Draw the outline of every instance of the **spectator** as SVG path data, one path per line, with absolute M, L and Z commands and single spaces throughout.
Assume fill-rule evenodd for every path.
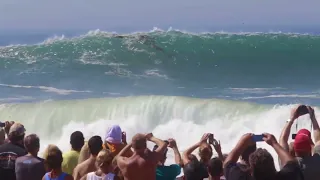
M 90 157 L 90 153 L 88 145 L 88 142 L 86 142 L 83 147 L 82 147 L 79 155 L 78 164 L 82 163 L 83 162 L 89 158 Z
M 4 144 L 5 140 L 5 130 L 4 129 L 0 127 L 0 145 Z
M 316 153 L 318 148 L 319 148 L 318 144 L 320 143 L 320 130 L 319 125 L 316 119 L 314 111 L 310 106 L 307 106 L 308 112 L 310 116 L 311 122 L 313 126 L 313 133 L 316 144 L 315 147 L 312 141 L 311 132 L 306 129 L 302 129 L 298 131 L 294 140 L 292 153 L 295 153 L 296 158 L 298 161 L 304 175 L 305 180 L 315 180 L 320 176 L 320 172 L 317 167 L 320 165 L 320 154 Z M 304 105 L 300 105 L 292 111 L 290 120 L 287 123 L 284 128 L 280 138 L 280 144 L 285 150 L 290 151 L 290 146 L 288 145 L 288 141 L 291 127 L 294 122 L 299 116 L 304 115 L 299 110 Z M 279 165 L 283 165 L 281 162 L 281 160 Z
M 211 134 L 209 133 L 205 133 L 202 137 L 200 141 L 186 150 L 183 154 L 184 172 L 186 179 L 196 179 L 194 178 L 201 179 L 208 178 L 209 176 L 207 170 L 207 166 L 213 154 L 211 146 L 207 142 Z M 191 154 L 196 148 L 200 148 L 199 149 L 200 162 L 195 156 Z M 192 173 L 196 173 L 198 175 L 196 175 Z
M 77 166 L 80 153 L 81 149 L 84 144 L 84 137 L 81 131 L 76 131 L 72 133 L 70 137 L 71 150 L 63 154 L 62 170 L 67 173 L 70 174 L 72 174 L 75 167 Z
M 123 175 L 125 180 L 137 180 L 135 179 L 144 180 L 156 180 L 156 171 L 157 165 L 159 161 L 163 156 L 168 144 L 163 141 L 159 139 L 154 137 L 152 133 L 150 133 L 146 135 L 140 134 L 136 134 L 132 139 L 132 144 L 129 144 L 124 148 L 120 152 L 117 157 L 117 163 Z M 159 146 L 155 151 L 150 151 L 147 147 L 146 140 L 153 142 Z M 124 155 L 130 150 L 131 146 L 134 150 L 134 152 L 132 156 L 128 158 Z
M 15 162 L 18 157 L 23 156 L 27 154 L 26 150 L 24 148 L 23 141 L 25 134 L 25 129 L 23 125 L 19 123 L 14 123 L 10 128 L 9 132 L 8 133 L 8 137 L 10 142 L 4 144 L 0 146 L 0 173 L 1 179 L 8 180 L 14 180 L 16 179 L 15 170 Z
M 250 155 L 249 159 L 250 171 L 253 179 L 258 180 L 302 180 L 303 176 L 299 167 L 297 163 L 292 156 L 279 145 L 274 136 L 269 134 L 265 133 L 263 139 L 266 142 L 274 149 L 285 166 L 278 172 L 276 171 L 273 158 L 267 150 L 263 149 L 258 149 Z M 229 154 L 224 164 L 225 177 L 229 180 L 233 180 L 252 179 L 246 175 L 248 174 L 240 170 L 237 166 L 237 161 L 242 152 L 251 144 L 252 144 L 253 134 L 245 134 L 240 140 L 236 146 Z
M 97 154 L 101 151 L 103 142 L 100 136 L 94 136 L 89 139 L 88 144 L 90 155 L 89 159 L 86 160 L 80 164 L 78 164 L 74 170 L 73 175 L 75 180 L 79 180 L 80 179 L 87 174 L 87 173 L 96 171 L 97 169 L 96 165 L 95 165 Z
M 108 129 L 105 137 L 104 148 L 104 149 L 108 149 L 115 155 L 116 155 L 125 147 L 127 143 L 126 138 L 126 133 L 122 131 L 119 125 L 113 125 Z M 131 155 L 134 153 L 130 150 L 128 150 L 125 155 L 127 157 L 133 156 Z
M 90 172 L 80 179 L 83 180 L 103 180 L 101 179 L 108 180 L 114 180 L 115 176 L 115 174 L 111 173 L 112 171 L 112 161 L 114 157 L 112 153 L 108 150 L 103 150 L 105 149 L 101 150 L 97 156 L 96 160 L 96 164 L 97 170 L 94 172 Z
M 177 164 L 173 164 L 169 166 L 166 166 L 164 165 L 167 157 L 167 152 L 168 150 L 166 149 L 163 155 L 162 157 L 161 155 L 156 171 L 156 180 L 175 180 L 177 176 L 181 173 L 181 166 L 183 165 L 180 153 L 177 146 L 176 141 L 173 139 L 168 139 L 167 144 L 168 142 L 168 147 L 172 148 L 174 152 L 175 158 L 175 163 Z M 156 144 L 153 149 L 154 152 L 158 147 Z
M 221 159 L 219 158 L 213 158 L 209 161 L 208 168 L 209 180 L 220 180 L 220 177 L 223 176 L 223 163 Z
M 32 179 L 33 180 L 41 180 L 44 175 L 46 172 L 44 165 L 43 159 L 39 158 L 38 155 L 39 150 L 40 146 L 40 141 L 38 136 L 34 134 L 32 134 L 25 137 L 24 142 L 25 149 L 27 150 L 28 154 L 24 156 L 20 157 L 17 158 L 15 166 L 16 178 L 18 180 Z
M 69 174 L 66 173 L 62 171 L 62 166 L 63 158 L 61 150 L 56 146 L 52 145 L 51 145 L 47 147 L 46 154 L 44 162 L 46 167 L 47 167 L 50 172 L 46 173 L 43 177 L 42 180 L 73 180 L 73 177 Z

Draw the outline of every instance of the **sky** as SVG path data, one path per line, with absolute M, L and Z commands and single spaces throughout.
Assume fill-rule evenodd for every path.
M 187 29 L 215 27 L 216 28 L 233 27 L 240 28 L 261 26 L 266 27 L 294 26 L 299 27 L 320 25 L 320 1 L 318 0 L 226 0 L 161 0 L 159 1 L 147 0 L 55 0 L 0 0 L 0 31 L 9 30 L 53 30 L 100 29 L 118 29 L 122 28 L 143 29 L 152 29 L 153 27 L 166 28 L 170 27 Z

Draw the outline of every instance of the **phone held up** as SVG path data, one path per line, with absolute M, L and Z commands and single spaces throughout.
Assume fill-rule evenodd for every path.
M 297 110 L 297 111 L 299 114 L 301 116 L 309 113 L 308 109 L 306 105 L 300 105 Z
M 209 143 L 208 141 L 209 144 L 213 144 L 214 140 L 214 135 L 212 134 L 210 134 L 208 139 Z
M 4 122 L 0 122 L 0 127 L 5 127 L 5 123 Z
M 252 139 L 254 142 L 259 142 L 263 141 L 263 135 L 254 135 L 253 134 Z

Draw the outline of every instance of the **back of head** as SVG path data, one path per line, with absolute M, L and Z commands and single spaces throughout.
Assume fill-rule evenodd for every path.
M 78 164 L 82 163 L 83 162 L 89 158 L 90 157 L 90 153 L 88 145 L 88 141 L 87 143 L 85 143 L 83 147 L 82 147 L 79 155 Z
M 310 131 L 306 129 L 302 129 L 298 131 L 294 141 L 293 148 L 294 146 L 294 151 L 298 157 L 302 157 L 311 155 L 312 146 L 312 142 L 311 135 Z
M 45 165 L 46 165 L 49 171 L 53 169 L 57 169 L 61 168 L 61 166 L 63 159 L 61 150 L 56 146 L 54 145 L 49 145 L 46 151 L 44 158 Z
M 122 131 L 119 125 L 114 125 L 109 128 L 108 129 L 106 133 L 105 139 L 108 143 L 119 144 L 122 142 Z
M 211 148 L 210 144 L 206 143 L 202 143 L 199 148 L 199 156 L 200 156 L 202 160 L 210 160 L 213 154 L 212 150 L 212 146 Z
M 167 148 L 164 152 L 164 153 L 160 160 L 161 163 L 164 163 L 167 157 L 167 154 L 168 150 Z M 153 150 L 154 152 L 158 147 L 158 145 L 154 145 Z
M 96 165 L 97 167 L 103 169 L 101 170 L 110 169 L 112 168 L 112 163 L 114 156 L 111 152 L 111 151 L 103 149 L 98 153 L 98 154 L 96 158 Z
M 254 143 L 252 144 L 245 149 L 241 155 L 241 159 L 247 163 L 248 165 L 249 161 L 249 156 L 257 150 L 256 143 Z
M 252 172 L 253 177 L 257 180 L 273 180 L 275 176 L 276 172 L 275 166 L 274 165 L 274 161 L 272 155 L 265 149 L 258 148 L 255 152 L 250 155 L 249 160 L 250 168 Z
M 72 133 L 70 137 L 70 143 L 73 150 L 80 151 L 81 149 L 84 144 L 84 138 L 83 133 L 79 131 L 76 131 Z
M 100 136 L 94 136 L 90 138 L 88 142 L 88 146 L 90 153 L 91 154 L 95 156 L 97 156 L 100 151 L 101 151 L 103 142 Z
M 31 134 L 27 136 L 24 139 L 24 145 L 27 151 L 27 152 L 32 153 L 38 152 L 40 147 L 40 141 L 39 137 L 35 134 Z
M 25 131 L 26 131 L 23 125 L 19 123 L 14 123 L 10 128 L 8 135 L 9 140 L 14 143 L 21 142 L 23 141 L 25 135 Z
M 223 163 L 220 159 L 215 157 L 216 158 L 212 158 L 209 162 L 208 167 L 208 173 L 209 173 L 211 177 L 219 177 L 223 175 Z
M 0 145 L 4 143 L 5 139 L 5 130 L 2 128 L 0 128 Z
M 205 173 L 206 175 L 206 169 L 203 168 L 205 167 L 202 167 L 200 162 L 196 159 L 192 159 L 189 163 L 184 166 L 183 169 L 185 180 L 203 180 L 204 176 Z
M 147 147 L 146 142 L 146 138 L 144 134 L 139 134 L 139 133 L 135 135 L 132 139 L 132 148 L 136 151 L 145 150 Z

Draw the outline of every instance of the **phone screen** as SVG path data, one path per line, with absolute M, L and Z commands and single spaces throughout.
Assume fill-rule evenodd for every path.
M 209 136 L 208 142 L 209 140 L 209 144 L 212 144 L 214 140 L 214 136 L 215 135 L 211 134 Z
M 263 135 L 253 135 L 253 141 L 255 142 L 259 142 L 263 141 Z

